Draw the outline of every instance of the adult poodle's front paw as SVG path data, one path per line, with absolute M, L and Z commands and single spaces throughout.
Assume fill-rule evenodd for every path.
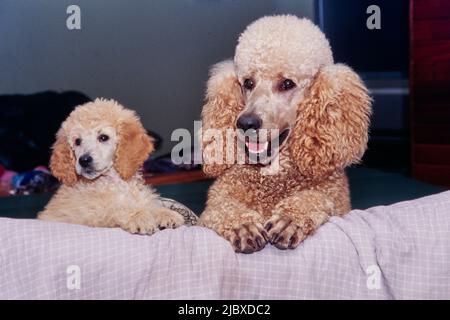
M 264 248 L 268 240 L 268 236 L 263 226 L 259 223 L 245 223 L 235 228 L 226 235 L 226 238 L 230 241 L 233 248 L 237 253 L 244 253 L 249 254 L 260 250 Z
M 268 235 L 269 242 L 276 247 L 283 250 L 288 249 L 294 249 L 305 239 L 309 232 L 306 230 L 311 230 L 312 225 L 312 221 L 307 218 L 302 226 L 299 225 L 294 222 L 292 218 L 282 215 L 274 215 L 267 221 L 264 227 Z
M 184 219 L 182 215 L 177 212 L 171 210 L 166 208 L 161 207 L 161 208 L 156 209 L 153 213 L 153 215 L 156 221 L 156 223 L 159 229 L 174 228 L 176 228 L 184 224 Z
M 150 235 L 157 231 L 158 226 L 155 220 L 151 215 L 146 212 L 138 212 L 131 216 L 129 220 L 122 224 L 121 223 L 121 228 L 131 233 L 136 234 L 145 234 Z

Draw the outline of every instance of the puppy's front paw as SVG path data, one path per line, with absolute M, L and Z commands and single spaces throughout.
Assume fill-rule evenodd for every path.
M 260 223 L 245 223 L 232 230 L 226 237 L 231 243 L 234 250 L 238 253 L 244 253 L 249 254 L 260 250 L 264 248 L 267 243 L 268 239 L 267 234 L 263 227 Z
M 161 207 L 161 208 L 156 209 L 153 214 L 154 217 L 156 221 L 158 228 L 162 230 L 162 229 L 171 228 L 176 228 L 184 224 L 184 219 L 182 215 L 177 212 L 171 210 L 166 208 Z
M 131 233 L 140 234 L 146 234 L 150 235 L 157 231 L 158 226 L 155 220 L 151 214 L 144 212 L 140 212 L 135 214 L 125 223 L 121 225 L 123 229 Z
M 306 237 L 308 233 L 306 230 L 310 230 L 312 227 L 312 221 L 305 221 L 304 226 L 300 226 L 293 221 L 291 217 L 280 215 L 274 215 L 267 221 L 264 227 L 268 234 L 268 238 L 270 243 L 279 249 L 293 249 L 297 247 Z

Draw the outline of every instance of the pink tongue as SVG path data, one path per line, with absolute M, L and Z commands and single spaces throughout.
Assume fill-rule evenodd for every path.
M 265 146 L 265 143 L 261 143 L 249 142 L 247 144 L 248 149 L 255 152 L 260 152 L 258 151 L 264 150 Z

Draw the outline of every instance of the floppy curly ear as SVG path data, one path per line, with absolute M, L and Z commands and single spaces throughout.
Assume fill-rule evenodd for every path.
M 142 165 L 149 155 L 153 150 L 153 140 L 147 135 L 146 131 L 139 120 L 134 114 L 129 118 L 125 119 L 120 122 L 117 129 L 118 139 L 118 143 L 115 154 L 114 167 L 123 180 L 127 180 L 131 178 Z
M 234 61 L 227 60 L 216 64 L 212 67 L 207 85 L 206 97 L 206 101 L 202 111 L 202 133 L 203 171 L 210 176 L 217 177 L 232 165 L 227 160 L 227 152 L 231 152 L 236 156 L 235 143 L 232 145 L 226 145 L 227 137 L 227 129 L 232 129 L 233 135 L 230 137 L 235 141 L 234 131 L 236 119 L 243 107 L 243 98 L 242 93 L 235 71 Z M 215 131 L 209 130 L 210 129 L 215 129 Z
M 308 94 L 303 102 L 298 107 L 296 123 L 291 140 L 291 153 L 299 170 L 305 175 L 313 177 L 327 176 L 336 170 L 342 169 L 351 164 L 359 162 L 367 146 L 369 120 L 371 112 L 371 99 L 365 86 L 357 74 L 350 68 L 340 63 L 322 68 L 316 76 Z
M 50 168 L 53 175 L 59 180 L 63 183 L 67 185 L 74 185 L 78 181 L 78 177 L 75 170 L 75 157 L 71 148 L 68 142 L 65 134 L 61 128 L 57 133 L 57 139 L 53 146 L 53 151 L 50 160 Z

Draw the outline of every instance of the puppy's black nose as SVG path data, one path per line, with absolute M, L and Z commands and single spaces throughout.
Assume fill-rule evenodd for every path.
M 80 167 L 86 168 L 90 166 L 93 161 L 93 159 L 90 155 L 86 154 L 84 155 L 82 155 L 79 159 L 79 164 L 82 166 Z
M 246 114 L 244 114 L 239 117 L 236 124 L 237 128 L 246 131 L 251 129 L 256 130 L 260 129 L 262 125 L 262 121 L 261 118 L 254 114 L 250 113 Z

